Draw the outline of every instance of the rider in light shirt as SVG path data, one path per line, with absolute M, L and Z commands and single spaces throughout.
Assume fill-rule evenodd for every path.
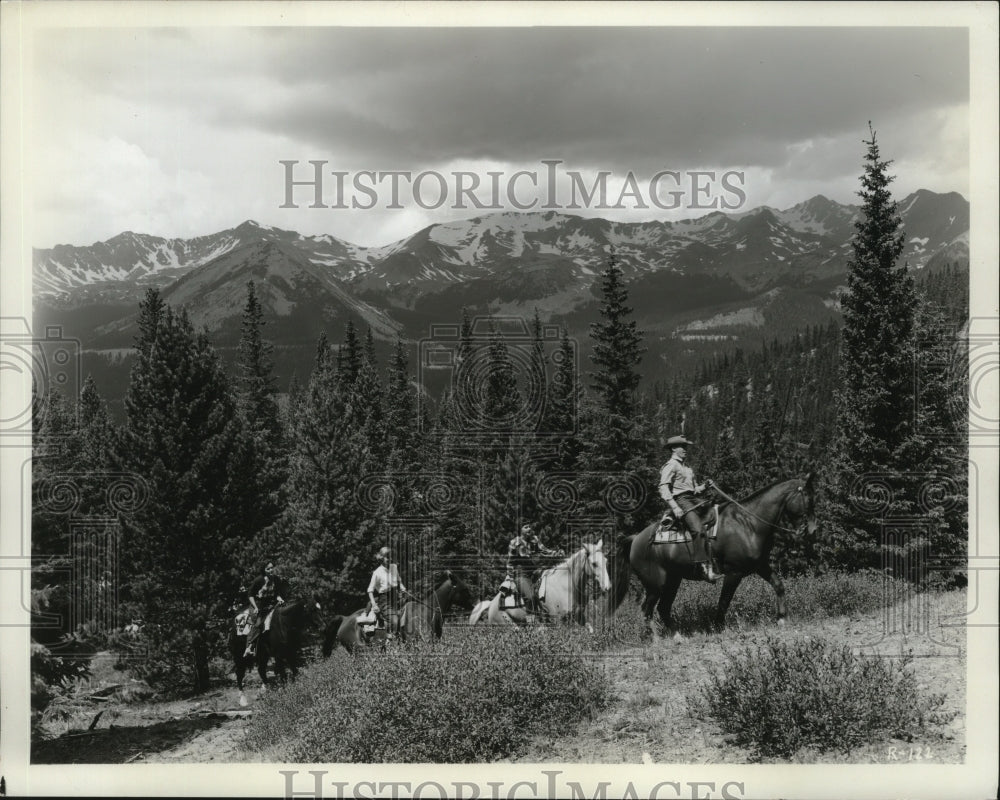
M 399 617 L 399 603 L 401 595 L 409 594 L 400 578 L 397 565 L 392 562 L 389 547 L 381 547 L 376 556 L 379 561 L 379 566 L 373 571 L 367 592 L 372 606 L 372 610 L 387 626 L 390 634 L 397 628 Z
M 696 545 L 703 547 L 703 559 L 693 562 L 700 565 L 706 580 L 714 582 L 721 576 L 714 571 L 709 546 L 708 537 L 704 533 L 702 521 L 697 509 L 700 504 L 694 497 L 704 491 L 705 485 L 696 483 L 693 469 L 685 463 L 687 447 L 694 444 L 682 436 L 673 436 L 667 442 L 667 446 L 673 451 L 670 460 L 662 467 L 659 486 L 661 495 L 677 520 L 683 520 L 689 530 Z

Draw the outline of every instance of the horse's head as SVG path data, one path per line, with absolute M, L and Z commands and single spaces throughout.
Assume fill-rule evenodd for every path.
M 804 517 L 807 524 L 807 530 L 810 536 L 815 535 L 818 525 L 815 514 L 815 503 L 814 474 L 810 472 L 804 479 L 798 480 L 785 506 L 785 512 L 796 527 Z
M 601 593 L 605 593 L 611 590 L 611 583 L 607 567 L 607 560 L 603 548 L 603 541 L 599 541 L 595 544 L 585 544 L 584 548 L 586 552 L 587 564 L 588 573 L 592 576 Z
M 446 580 L 450 581 L 451 585 L 449 594 L 450 604 L 462 609 L 471 610 L 475 601 L 473 594 L 469 586 L 460 578 L 449 570 L 446 574 Z

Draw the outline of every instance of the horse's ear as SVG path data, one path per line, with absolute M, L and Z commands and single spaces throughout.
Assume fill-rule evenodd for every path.
M 805 478 L 805 485 L 808 490 L 812 491 L 814 484 L 814 477 L 815 477 L 813 472 L 809 472 Z
M 603 548 L 603 538 L 596 543 L 595 550 L 602 550 Z

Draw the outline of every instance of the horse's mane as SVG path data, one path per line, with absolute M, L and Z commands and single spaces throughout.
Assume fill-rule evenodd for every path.
M 756 490 L 750 494 L 740 498 L 738 502 L 742 504 L 759 498 L 760 496 L 781 484 L 794 480 L 794 478 L 780 478 L 765 486 Z M 721 506 L 730 505 L 732 501 L 727 500 L 719 505 Z

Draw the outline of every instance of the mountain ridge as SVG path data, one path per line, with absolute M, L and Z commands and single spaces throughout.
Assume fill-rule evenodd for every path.
M 557 212 L 501 212 L 427 226 L 387 246 L 363 247 L 327 234 L 309 236 L 247 220 L 229 229 L 191 239 L 167 238 L 128 231 L 89 246 L 59 245 L 32 253 L 35 296 L 66 304 L 75 294 L 90 302 L 105 289 L 122 299 L 132 299 L 149 285 L 166 286 L 191 271 L 251 242 L 269 240 L 285 243 L 356 291 L 403 295 L 431 291 L 519 267 L 524 258 L 558 257 L 583 285 L 601 271 L 609 249 L 613 246 L 628 280 L 656 270 L 709 270 L 717 274 L 733 274 L 750 289 L 763 289 L 782 274 L 806 269 L 819 279 L 843 268 L 858 209 L 818 195 L 784 210 L 763 206 L 732 214 L 720 212 L 680 221 L 618 222 Z M 921 188 L 898 203 L 906 232 L 906 260 L 919 269 L 947 249 L 961 253 L 961 236 L 968 233 L 969 203 L 958 193 L 937 194 Z

